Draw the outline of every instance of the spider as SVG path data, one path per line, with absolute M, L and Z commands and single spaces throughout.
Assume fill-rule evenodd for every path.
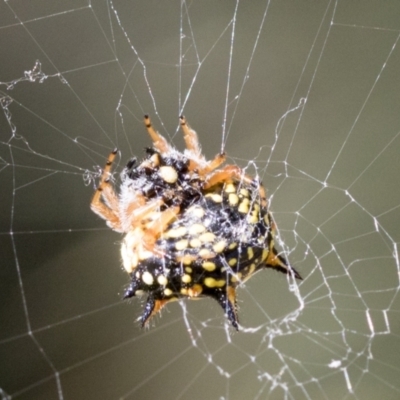
M 147 298 L 141 318 L 142 327 L 168 303 L 181 298 L 194 299 L 204 297 L 214 298 L 222 307 L 229 321 L 235 329 L 239 328 L 236 299 L 236 287 L 263 268 L 272 268 L 301 280 L 300 275 L 275 248 L 274 242 L 276 227 L 268 208 L 265 190 L 260 181 L 247 175 L 236 165 L 227 165 L 221 168 L 227 157 L 221 152 L 208 162 L 203 156 L 196 132 L 189 127 L 184 116 L 179 117 L 186 147 L 183 153 L 179 151 L 154 129 L 147 114 L 144 118 L 145 125 L 153 143 L 153 148 L 147 148 L 145 158 L 139 164 L 136 158 L 131 159 L 121 173 L 121 185 L 117 194 L 110 180 L 112 164 L 118 151 L 114 149 L 109 156 L 98 187 L 91 202 L 91 209 L 107 222 L 108 227 L 125 234 L 121 248 L 121 254 L 124 268 L 130 274 L 131 282 L 124 295 L 124 299 L 147 294 Z

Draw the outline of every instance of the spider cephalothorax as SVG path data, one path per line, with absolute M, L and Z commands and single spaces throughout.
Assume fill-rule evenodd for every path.
M 167 303 L 180 298 L 196 298 L 207 296 L 216 299 L 234 327 L 238 329 L 236 302 L 236 287 L 262 268 L 273 268 L 301 279 L 299 275 L 274 248 L 275 225 L 268 210 L 265 190 L 258 180 L 245 175 L 239 167 L 230 165 L 217 169 L 225 160 L 225 154 L 218 154 L 212 161 L 206 161 L 201 152 L 196 133 L 189 128 L 184 117 L 179 117 L 187 148 L 183 153 L 178 151 L 153 129 L 149 118 L 145 115 L 145 124 L 155 146 L 146 150 L 146 158 L 138 165 L 136 159 L 131 159 L 121 174 L 122 180 L 119 193 L 115 193 L 109 181 L 110 168 L 118 150 L 113 151 L 110 155 L 99 186 L 91 203 L 92 210 L 106 220 L 112 229 L 126 234 L 121 247 L 121 253 L 124 267 L 131 277 L 131 283 L 125 293 L 125 299 L 146 293 L 148 297 L 141 320 L 143 325 Z

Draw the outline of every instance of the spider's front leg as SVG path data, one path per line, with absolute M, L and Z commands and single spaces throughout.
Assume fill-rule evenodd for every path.
M 106 165 L 103 171 L 99 185 L 92 199 L 90 206 L 93 211 L 103 219 L 107 221 L 107 225 L 116 231 L 122 232 L 121 222 L 119 212 L 118 198 L 110 182 L 110 173 L 112 165 L 118 151 L 116 148 L 110 154 L 107 160 Z

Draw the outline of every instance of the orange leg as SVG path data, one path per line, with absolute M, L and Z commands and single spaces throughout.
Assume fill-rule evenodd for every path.
M 159 213 L 159 216 L 150 223 L 148 225 L 147 231 L 151 231 L 153 235 L 158 237 L 164 232 L 167 227 L 176 217 L 179 213 L 180 212 L 180 208 L 179 206 L 175 206 L 167 209 Z
M 166 153 L 171 150 L 170 146 L 165 138 L 155 131 L 153 127 L 150 119 L 148 115 L 144 115 L 144 122 L 148 132 L 150 136 L 154 143 L 154 147 L 161 153 Z
M 102 218 L 107 221 L 107 224 L 113 229 L 117 231 L 121 231 L 121 224 L 118 206 L 118 199 L 112 186 L 109 179 L 112 164 L 117 154 L 118 150 L 114 149 L 109 156 L 101 178 L 100 183 L 93 197 L 90 205 L 92 210 L 93 211 Z M 100 201 L 103 197 L 104 202 Z
M 187 149 L 193 152 L 197 157 L 202 158 L 201 150 L 197 134 L 194 130 L 190 129 L 184 116 L 180 116 L 180 122 L 182 130 L 184 135 L 184 139 L 186 144 Z
M 184 116 L 180 116 L 180 122 L 181 126 L 184 136 L 185 143 L 188 150 L 192 151 L 199 160 L 204 160 L 198 138 L 197 133 L 189 127 L 186 120 Z M 225 154 L 218 154 L 215 158 L 207 163 L 206 167 L 200 167 L 199 163 L 195 162 L 194 160 L 190 160 L 190 165 L 189 169 L 192 171 L 196 169 L 199 175 L 204 176 L 220 166 L 226 160 Z
M 203 176 L 205 176 L 217 168 L 222 164 L 224 163 L 226 159 L 226 155 L 223 153 L 219 153 L 221 154 L 217 154 L 213 160 L 209 161 L 205 167 L 199 170 L 199 174 Z
M 144 230 L 144 234 L 143 238 L 144 244 L 145 249 L 152 252 L 156 255 L 163 258 L 165 254 L 155 248 L 155 242 L 166 229 L 169 224 L 174 220 L 179 213 L 180 208 L 177 206 L 165 210 L 165 211 L 160 212 L 158 217 L 152 222 L 148 224 Z

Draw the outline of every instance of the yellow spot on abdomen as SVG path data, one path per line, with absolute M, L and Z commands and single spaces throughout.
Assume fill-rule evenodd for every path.
M 204 285 L 210 288 L 219 287 L 223 287 L 225 284 L 226 283 L 225 280 L 221 279 L 222 280 L 217 280 L 211 277 L 208 277 L 204 279 Z
M 245 197 L 249 197 L 249 191 L 247 189 L 243 188 L 241 188 L 239 192 L 239 193 Z
M 190 246 L 193 248 L 197 248 L 201 246 L 202 244 L 200 240 L 196 238 L 191 240 L 190 241 Z
M 207 229 L 201 224 L 193 224 L 189 229 L 189 235 L 193 235 L 191 236 L 197 235 L 204 232 Z
M 204 243 L 209 243 L 215 240 L 215 235 L 211 232 L 207 232 L 199 236 L 199 240 Z
M 266 260 L 269 254 L 269 250 L 266 248 L 264 248 L 262 253 L 261 260 L 262 262 Z
M 244 198 L 240 204 L 239 205 L 238 210 L 240 213 L 247 214 L 249 211 L 249 206 L 250 202 L 248 198 Z
M 225 187 L 224 191 L 227 193 L 235 193 L 236 191 L 236 186 L 232 183 L 228 183 Z
M 163 275 L 159 275 L 157 278 L 158 283 L 163 286 L 165 286 L 168 282 L 167 278 Z
M 254 258 L 254 252 L 252 247 L 248 247 L 247 250 L 248 259 L 251 260 Z
M 248 217 L 248 222 L 252 224 L 255 224 L 259 222 L 259 217 L 257 212 L 253 212 L 249 218 Z
M 175 247 L 177 251 L 183 250 L 187 248 L 189 243 L 187 239 L 182 239 L 184 240 L 181 240 L 175 243 Z
M 168 297 L 172 295 L 173 293 L 171 289 L 167 288 L 165 289 L 164 290 L 164 295 Z
M 222 196 L 218 194 L 210 193 L 205 196 L 205 197 L 210 198 L 216 203 L 221 203 L 222 201 Z
M 187 233 L 187 229 L 184 227 L 179 227 L 179 228 L 168 230 L 164 235 L 164 237 L 169 238 L 178 238 L 183 236 Z
M 236 265 L 237 264 L 237 260 L 236 258 L 232 258 L 228 263 L 231 267 Z
M 203 263 L 202 266 L 204 269 L 210 272 L 214 271 L 216 268 L 216 267 L 215 263 L 208 261 L 207 261 Z
M 154 283 L 154 278 L 150 272 L 146 271 L 142 274 L 142 280 L 145 284 L 150 286 L 151 285 Z
M 186 212 L 194 217 L 201 218 L 205 215 L 205 210 L 202 208 L 198 206 L 191 206 Z
M 222 240 L 218 242 L 213 246 L 213 250 L 217 253 L 221 253 L 225 249 L 226 245 L 227 244 L 225 240 Z
M 228 199 L 230 205 L 232 206 L 236 206 L 239 202 L 239 197 L 235 194 L 237 193 L 230 193 Z

